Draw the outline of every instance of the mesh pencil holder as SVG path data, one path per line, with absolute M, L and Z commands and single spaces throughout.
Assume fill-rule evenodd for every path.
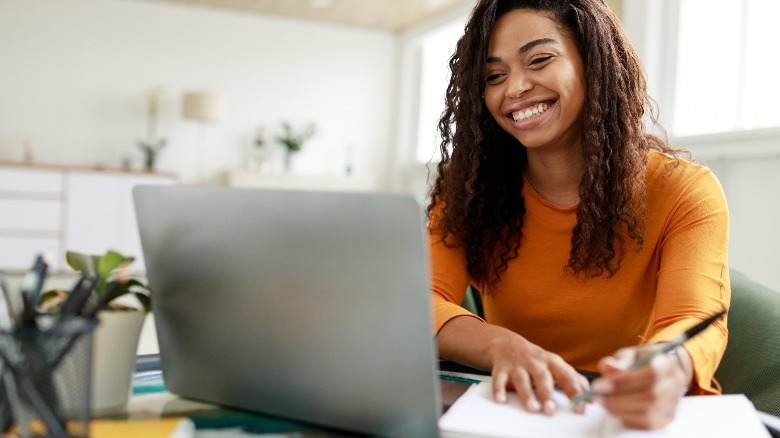
M 3 351 L 4 370 L 3 377 L 14 422 L 21 437 L 87 437 L 89 433 L 90 409 L 90 390 L 92 355 L 92 332 L 97 322 L 95 319 L 74 318 L 65 324 L 56 325 L 49 329 L 22 327 L 10 332 L 0 333 L 0 347 Z
M 3 379 L 3 374 L 4 364 L 2 360 L 0 360 L 0 434 L 6 431 L 10 425 L 12 420 L 11 415 L 10 405 L 8 399 L 8 397 Z

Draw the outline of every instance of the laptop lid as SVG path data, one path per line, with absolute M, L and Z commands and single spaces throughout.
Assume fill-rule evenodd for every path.
M 153 291 L 153 308 L 166 389 L 181 396 L 373 435 L 400 436 L 436 436 L 440 405 L 430 301 L 423 215 L 419 203 L 411 196 L 375 194 L 280 191 L 198 186 L 139 186 L 134 189 L 134 199 L 149 283 Z

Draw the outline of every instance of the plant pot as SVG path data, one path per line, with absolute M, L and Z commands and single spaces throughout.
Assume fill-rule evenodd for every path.
M 286 150 L 284 157 L 284 171 L 288 174 L 295 173 L 297 166 L 298 159 L 299 155 L 298 151 Z
M 129 399 L 140 333 L 147 314 L 142 311 L 102 311 L 97 314 L 101 323 L 94 329 L 91 392 L 91 406 L 93 414 L 115 410 L 124 407 Z

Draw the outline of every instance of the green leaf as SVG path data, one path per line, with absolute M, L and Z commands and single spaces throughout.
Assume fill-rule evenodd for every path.
M 102 298 L 102 304 L 106 305 L 115 299 L 130 292 L 128 287 L 126 283 L 122 283 L 118 281 L 114 280 L 106 285 L 105 291 L 99 291 L 102 293 L 111 293 L 103 297 Z M 115 287 L 109 288 L 108 286 L 111 285 Z M 104 292 L 110 290 L 110 292 Z
M 134 287 L 142 289 L 148 294 L 152 293 L 151 292 L 150 288 L 136 279 L 130 279 L 126 281 L 125 285 L 126 285 L 128 289 L 130 289 Z
M 108 250 L 101 258 L 100 256 L 97 266 L 97 273 L 101 275 L 105 279 L 109 278 L 112 272 L 119 267 L 125 264 L 128 264 L 134 261 L 134 257 L 125 256 L 113 250 Z
M 114 270 L 124 265 L 132 262 L 135 258 L 125 256 L 113 250 L 108 250 L 99 260 L 97 264 L 97 272 L 100 277 L 100 281 L 97 287 L 97 293 L 102 294 Z
M 94 278 L 97 273 L 96 265 L 98 264 L 99 256 L 92 256 L 73 251 L 66 251 L 66 262 L 73 270 L 80 273 L 88 278 Z
M 38 308 L 42 311 L 46 313 L 52 313 L 58 311 L 62 304 L 66 298 L 67 292 L 59 290 L 50 290 L 41 294 L 36 304 Z M 50 303 L 52 300 L 54 304 Z
M 144 312 L 149 313 L 151 310 L 151 300 L 150 296 L 143 293 L 135 292 L 134 293 L 135 295 L 143 307 L 144 311 Z
M 136 259 L 131 256 L 126 256 L 114 250 L 109 250 L 101 256 L 92 256 L 72 251 L 66 252 L 66 260 L 69 266 L 89 279 L 93 279 L 99 275 L 100 279 L 95 289 L 96 296 L 100 297 L 99 302 L 102 310 L 108 308 L 110 302 L 119 297 L 129 293 L 135 294 L 146 312 L 151 311 L 151 291 L 149 287 L 137 279 L 116 279 L 115 270 L 131 263 Z M 111 296 L 103 296 L 109 288 Z
M 294 129 L 290 123 L 286 121 L 282 123 L 283 134 L 275 136 L 275 139 L 280 143 L 284 145 L 288 150 L 293 152 L 301 150 L 304 143 L 316 133 L 316 126 L 313 122 L 298 130 Z
M 59 297 L 61 292 L 57 290 L 52 290 L 44 292 L 40 295 L 39 299 L 39 303 L 42 303 L 50 299 L 54 298 Z

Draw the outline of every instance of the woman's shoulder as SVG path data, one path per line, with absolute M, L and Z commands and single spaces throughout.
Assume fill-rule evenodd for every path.
M 649 153 L 646 172 L 647 178 L 646 184 L 648 197 L 657 196 L 669 201 L 693 197 L 699 198 L 703 196 L 708 197 L 720 198 L 724 197 L 722 188 L 717 178 L 707 166 L 683 157 L 670 155 L 659 151 L 651 150 Z
M 697 161 L 680 156 L 676 156 L 659 151 L 654 150 L 650 150 L 648 158 L 647 167 L 648 186 L 653 183 L 674 184 L 691 184 L 700 181 L 713 180 L 717 181 L 716 177 L 706 165 L 695 162 Z

